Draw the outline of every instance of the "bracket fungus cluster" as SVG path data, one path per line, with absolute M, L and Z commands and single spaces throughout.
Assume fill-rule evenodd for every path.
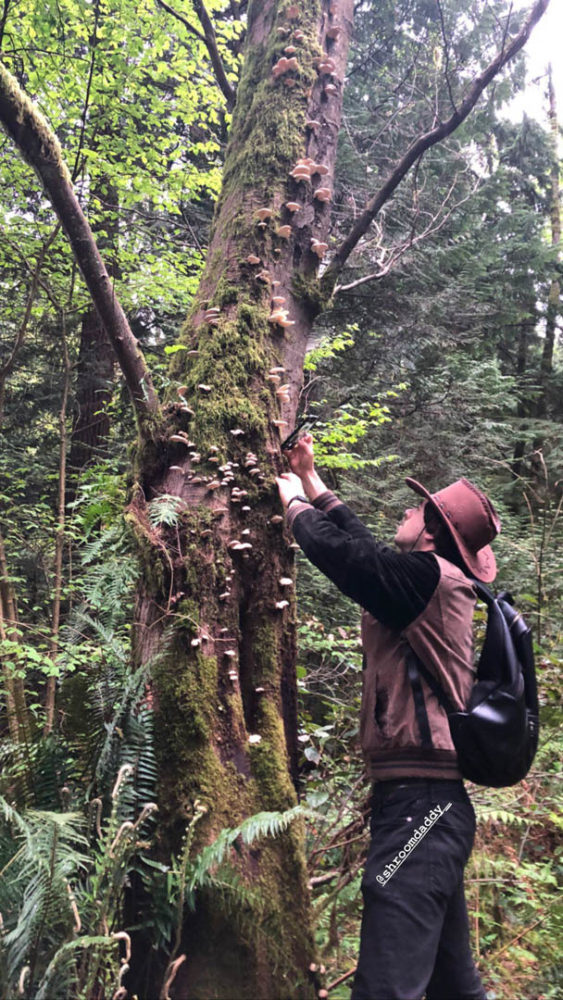
M 321 261 L 328 249 L 328 244 L 315 238 L 311 238 L 311 252 L 315 254 Z
M 290 172 L 290 176 L 299 181 L 304 180 L 308 180 L 315 174 L 322 176 L 328 175 L 329 169 L 325 164 L 317 163 L 310 157 L 304 157 L 299 159 Z
M 269 207 L 265 206 L 256 210 L 256 214 L 259 220 L 257 225 L 261 228 L 266 228 L 266 220 L 272 218 L 274 214 L 273 210 Z
M 314 193 L 314 198 L 319 201 L 326 203 L 331 200 L 331 189 L 323 186 L 316 189 Z
M 317 63 L 317 70 L 320 75 L 334 75 L 336 71 L 336 65 L 333 59 L 327 56 L 323 56 Z
M 289 319 L 288 314 L 288 310 L 280 306 L 274 308 L 267 320 L 273 325 L 286 329 L 295 325 L 295 321 Z
M 298 71 L 300 67 L 296 56 L 293 55 L 288 58 L 287 56 L 282 56 L 273 67 L 272 74 L 276 80 L 277 79 L 292 71 Z M 294 52 L 295 48 L 290 46 L 291 50 Z M 284 83 L 288 83 L 288 80 L 284 80 Z
M 204 313 L 203 320 L 210 325 L 217 325 L 221 311 L 220 307 L 209 307 Z

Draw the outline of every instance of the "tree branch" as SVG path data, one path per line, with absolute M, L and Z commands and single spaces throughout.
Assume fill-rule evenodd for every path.
M 232 111 L 234 107 L 236 98 L 236 91 L 228 80 L 218 48 L 213 25 L 202 0 L 193 0 L 193 5 L 203 29 L 203 33 L 196 28 L 182 15 L 171 7 L 163 0 L 156 0 L 157 4 L 182 23 L 188 31 L 204 43 L 208 50 L 217 83 L 226 100 L 228 110 Z
M 429 236 L 433 235 L 441 230 L 456 209 L 467 202 L 475 193 L 479 185 L 478 181 L 466 196 L 453 204 L 448 211 L 444 211 L 454 190 L 458 177 L 457 173 L 444 200 L 437 211 L 422 231 L 417 236 L 414 222 L 409 237 L 403 243 L 387 250 L 383 249 L 381 264 L 378 270 L 348 283 L 344 285 L 336 285 L 334 289 L 334 295 L 351 290 L 357 287 L 374 280 L 380 280 L 390 272 L 405 253 L 414 246 L 423 241 Z
M 323 292 L 328 295 L 332 293 L 337 279 L 351 253 L 376 217 L 382 207 L 390 198 L 410 168 L 425 151 L 441 141 L 455 131 L 468 115 L 489 83 L 506 64 L 517 54 L 527 41 L 532 29 L 544 14 L 549 4 L 549 0 L 537 0 L 522 28 L 507 48 L 503 46 L 481 75 L 474 80 L 465 98 L 447 121 L 440 123 L 428 132 L 416 138 L 396 165 L 383 185 L 368 203 L 351 230 L 336 252 L 321 280 Z
M 76 197 L 57 137 L 14 78 L 0 62 L 0 122 L 19 150 L 23 158 L 34 168 L 48 195 L 65 231 L 103 326 L 114 349 L 125 378 L 132 400 L 140 432 L 150 436 L 152 424 L 159 413 L 159 403 L 145 359 L 132 332 L 101 257 L 92 232 Z
M 156 0 L 157 4 L 170 14 L 176 19 L 181 22 L 188 31 L 204 43 L 206 43 L 205 36 L 186 19 L 183 15 L 176 11 L 165 2 L 165 0 Z
M 194 7 L 204 31 L 206 43 L 219 87 L 226 98 L 228 110 L 232 111 L 234 107 L 236 98 L 236 94 L 235 90 L 230 83 L 226 75 L 222 60 L 218 50 L 214 28 L 211 20 L 204 5 L 203 0 L 192 0 Z

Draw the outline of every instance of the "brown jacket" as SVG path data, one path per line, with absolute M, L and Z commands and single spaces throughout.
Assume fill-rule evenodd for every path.
M 460 778 L 446 714 L 425 681 L 421 679 L 433 744 L 432 749 L 423 749 L 415 713 L 413 696 L 405 661 L 408 643 L 435 676 L 452 702 L 460 709 L 467 703 L 474 678 L 472 621 L 476 597 L 470 582 L 459 568 L 437 556 L 441 579 L 424 611 L 401 633 L 386 627 L 364 610 L 362 620 L 362 638 L 365 657 L 360 733 L 362 747 L 371 776 L 375 781 L 407 776 L 449 778 Z
M 414 701 L 405 661 L 409 643 L 427 668 L 434 673 L 452 702 L 461 709 L 467 702 L 474 678 L 472 628 L 475 595 L 471 583 L 459 568 L 432 553 L 399 554 L 375 539 L 367 527 L 330 491 L 324 492 L 312 504 L 296 502 L 289 508 L 288 521 L 300 546 L 311 561 L 349 597 L 363 607 L 362 634 L 365 657 L 361 719 L 361 740 L 369 771 L 375 780 L 412 776 L 460 778 L 447 717 L 431 690 L 421 677 L 433 745 L 431 749 L 423 749 L 415 713 Z

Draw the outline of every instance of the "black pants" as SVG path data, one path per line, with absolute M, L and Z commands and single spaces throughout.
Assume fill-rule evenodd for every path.
M 425 994 L 428 1000 L 485 1000 L 485 993 L 469 949 L 469 928 L 463 885 L 463 872 L 472 848 L 475 830 L 475 815 L 462 781 L 419 779 L 401 779 L 377 784 L 374 791 L 371 820 L 371 841 L 362 886 L 364 900 L 359 961 L 351 1000 L 420 1000 Z

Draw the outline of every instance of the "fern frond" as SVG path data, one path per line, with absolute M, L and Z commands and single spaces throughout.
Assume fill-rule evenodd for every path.
M 244 844 L 249 845 L 259 838 L 276 836 L 286 830 L 295 819 L 310 815 L 310 810 L 298 805 L 283 812 L 261 812 L 246 819 L 237 828 L 227 828 L 220 833 L 213 843 L 203 848 L 194 861 L 187 885 L 188 892 L 192 892 L 197 888 L 210 883 L 209 874 L 211 870 L 217 867 L 224 861 L 229 850 L 240 836 Z
M 64 943 L 56 952 L 48 966 L 37 988 L 35 995 L 35 1000 L 60 1000 L 65 1000 L 69 996 L 70 988 L 78 986 L 78 977 L 75 966 L 77 958 L 77 953 L 87 951 L 98 954 L 102 951 L 110 951 L 116 948 L 116 940 L 110 936 L 102 935 L 84 935 L 74 940 Z
M 148 503 L 148 515 L 152 526 L 156 527 L 160 525 L 173 526 L 178 524 L 180 511 L 185 508 L 185 503 L 180 497 L 168 494 L 163 494 Z

